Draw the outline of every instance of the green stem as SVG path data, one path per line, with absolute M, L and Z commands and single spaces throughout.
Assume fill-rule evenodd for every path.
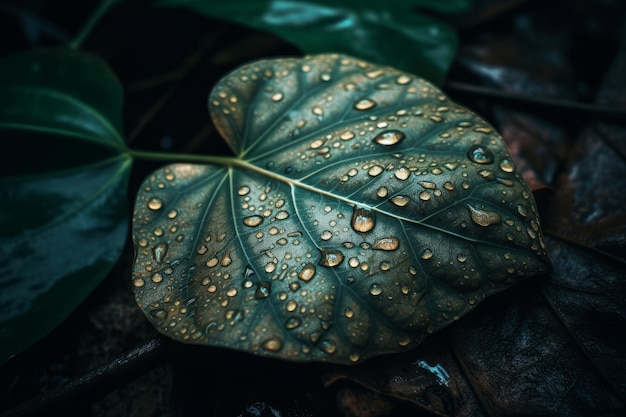
M 237 158 L 233 157 L 205 155 L 190 154 L 172 153 L 168 152 L 148 151 L 138 150 L 129 148 L 125 152 L 134 158 L 149 161 L 153 161 L 171 163 L 177 162 L 186 163 L 210 164 L 222 166 L 233 166 L 238 165 L 241 161 Z
M 89 35 L 93 29 L 103 16 L 118 0 L 102 0 L 98 7 L 96 9 L 91 15 L 87 21 L 83 26 L 78 34 L 70 44 L 69 47 L 73 49 L 78 49 Z

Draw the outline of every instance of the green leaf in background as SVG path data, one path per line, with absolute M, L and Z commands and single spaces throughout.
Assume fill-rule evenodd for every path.
M 136 298 L 148 319 L 163 333 L 182 342 L 219 346 L 296 361 L 321 361 L 350 364 L 378 355 L 408 350 L 430 335 L 462 317 L 486 297 L 503 290 L 525 278 L 551 270 L 533 196 L 516 169 L 498 133 L 481 118 L 451 101 L 429 82 L 410 74 L 340 55 L 316 55 L 302 59 L 290 58 L 257 61 L 231 72 L 214 87 L 208 103 L 216 127 L 238 157 L 205 159 L 210 165 L 170 164 L 147 178 L 137 197 L 132 227 L 136 257 L 133 274 Z
M 457 12 L 466 10 L 473 0 L 436 1 L 430 0 L 391 0 L 382 2 L 367 0 L 346 0 L 340 1 L 320 0 L 303 2 L 291 0 L 242 0 L 220 1 L 194 0 L 159 0 L 156 4 L 162 6 L 175 6 L 184 7 L 214 18 L 230 21 L 260 30 L 268 31 L 296 45 L 306 53 L 344 53 L 383 65 L 388 65 L 420 75 L 440 86 L 456 54 L 457 42 L 456 34 L 450 26 L 436 19 L 417 12 L 416 8 L 432 9 L 441 12 Z
M 72 50 L 55 49 L 27 52 L 0 59 L 0 167 L 2 174 L 0 181 L 0 362 L 4 362 L 45 335 L 68 316 L 101 281 L 115 264 L 124 246 L 127 230 L 127 184 L 132 160 L 125 152 L 121 113 L 123 96 L 120 84 L 104 62 L 92 55 Z

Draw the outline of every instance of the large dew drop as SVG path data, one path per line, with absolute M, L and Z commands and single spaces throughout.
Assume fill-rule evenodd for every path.
M 306 282 L 310 281 L 315 275 L 316 274 L 316 270 L 315 266 L 309 263 L 308 262 L 303 268 L 298 275 L 299 279 L 300 279 Z
M 344 256 L 342 252 L 337 250 L 330 250 L 320 249 L 321 257 L 319 264 L 323 266 L 330 267 L 334 267 L 340 264 L 344 260 Z
M 262 344 L 263 349 L 274 352 L 280 350 L 282 346 L 282 340 L 276 336 L 272 336 L 265 340 Z
M 261 281 L 257 283 L 257 284 L 254 296 L 256 300 L 257 299 L 264 299 L 268 297 L 271 293 L 271 282 L 267 281 Z
M 473 145 L 468 151 L 467 155 L 470 160 L 476 163 L 481 164 L 490 164 L 494 162 L 494 158 L 493 154 L 490 149 L 485 146 L 479 145 Z
M 153 256 L 155 261 L 160 264 L 162 262 L 166 255 L 168 250 L 168 246 L 166 243 L 162 242 L 157 244 L 156 244 L 153 249 Z
M 394 237 L 386 237 L 377 239 L 372 247 L 373 250 L 393 251 L 399 248 L 399 242 L 398 238 Z
M 368 98 L 363 98 L 356 102 L 354 106 L 356 110 L 362 110 L 360 111 L 368 110 L 374 107 L 376 104 L 374 101 Z
M 401 207 L 403 207 L 407 205 L 410 201 L 410 197 L 409 197 L 405 195 L 398 195 L 391 198 L 391 202 L 395 205 Z
M 487 211 L 475 208 L 470 205 L 467 206 L 472 220 L 475 224 L 485 227 L 495 224 L 501 223 L 502 220 L 500 215 L 498 213 L 494 212 Z
M 375 177 L 381 174 L 384 170 L 384 169 L 382 166 L 378 165 L 373 165 L 370 169 L 369 167 L 368 173 L 370 176 Z
M 506 158 L 504 158 L 500 161 L 499 166 L 501 170 L 507 173 L 509 173 L 513 172 L 515 167 L 514 166 L 513 162 Z
M 262 216 L 258 215 L 250 215 L 252 216 L 248 216 L 243 219 L 243 222 L 246 226 L 253 227 L 260 225 L 263 221 L 264 219 Z
M 363 208 L 356 208 L 355 206 L 353 213 L 351 223 L 353 229 L 357 232 L 362 233 L 366 233 L 370 231 L 374 228 L 376 223 L 374 213 L 367 209 Z
M 162 208 L 163 204 L 162 200 L 156 197 L 154 197 L 149 200 L 148 199 L 147 205 L 149 209 L 154 210 L 154 211 L 159 210 Z
M 369 289 L 369 293 L 374 296 L 378 296 L 382 294 L 383 290 L 381 285 L 377 283 L 372 283 Z
M 402 141 L 405 137 L 405 134 L 403 132 L 396 130 L 388 130 L 377 135 L 373 140 L 380 145 L 389 146 L 395 145 Z

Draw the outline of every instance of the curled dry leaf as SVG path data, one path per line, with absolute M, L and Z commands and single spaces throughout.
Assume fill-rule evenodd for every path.
M 483 119 L 451 101 L 431 84 L 412 75 L 339 55 L 320 55 L 308 57 L 265 60 L 243 66 L 221 80 L 210 95 L 209 106 L 215 125 L 238 157 L 206 160 L 220 165 L 175 164 L 164 167 L 147 178 L 137 198 L 133 226 L 136 255 L 133 278 L 137 301 L 155 328 L 181 342 L 225 347 L 289 360 L 355 363 L 369 357 L 412 349 L 428 335 L 459 319 L 487 296 L 503 290 L 521 279 L 551 270 L 532 194 L 517 171 L 498 134 Z

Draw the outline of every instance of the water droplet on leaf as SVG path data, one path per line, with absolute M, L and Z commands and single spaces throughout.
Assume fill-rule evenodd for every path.
M 320 343 L 320 344 L 322 348 L 326 353 L 331 354 L 335 352 L 336 350 L 336 344 L 334 341 L 330 340 L 325 340 Z
M 148 199 L 147 205 L 149 209 L 154 210 L 154 211 L 159 210 L 162 208 L 163 204 L 162 200 L 156 197 L 154 197 L 149 200 Z
M 153 249 L 153 256 L 155 261 L 160 264 L 162 262 L 166 255 L 168 250 L 168 245 L 163 242 L 159 242 L 161 243 L 156 244 Z
M 375 142 L 381 145 L 388 146 L 396 145 L 400 142 L 405 138 L 405 134 L 397 130 L 388 130 L 377 135 L 374 139 Z
M 495 224 L 501 223 L 501 216 L 497 213 L 475 208 L 469 204 L 467 207 L 470 213 L 470 217 L 475 224 L 485 227 Z
M 295 317 L 290 317 L 285 323 L 285 328 L 290 330 L 298 327 L 301 325 L 301 321 L 299 318 Z
M 500 162 L 499 165 L 500 169 L 505 172 L 509 173 L 513 172 L 514 168 L 514 164 L 508 159 L 507 158 L 503 158 Z
M 342 252 L 337 250 L 330 250 L 320 249 L 321 257 L 319 263 L 320 265 L 328 267 L 334 267 L 340 264 L 344 260 L 344 256 Z
M 267 281 L 262 281 L 257 283 L 256 289 L 254 295 L 255 299 L 264 299 L 268 297 L 271 293 L 271 282 Z
M 340 139 L 346 141 L 354 138 L 355 136 L 355 134 L 351 131 L 345 131 L 347 132 L 343 132 L 340 136 Z
M 253 227 L 260 225 L 263 221 L 264 219 L 262 216 L 258 215 L 250 215 L 252 216 L 248 216 L 243 219 L 243 222 L 246 226 Z
M 298 275 L 299 279 L 300 279 L 306 282 L 310 281 L 315 275 L 316 274 L 316 270 L 315 266 L 309 263 L 303 267 L 303 268 Z
M 476 163 L 481 164 L 490 164 L 494 162 L 494 158 L 493 154 L 490 149 L 484 146 L 480 145 L 473 145 L 468 151 L 467 155 L 470 160 Z
M 403 347 L 409 345 L 409 344 L 411 341 L 410 337 L 408 336 L 403 336 L 398 339 L 398 344 Z
M 402 167 L 395 171 L 395 177 L 400 180 L 403 181 L 408 179 L 410 175 L 410 171 L 405 167 Z
M 379 285 L 381 284 L 376 283 L 372 283 L 374 284 L 371 284 L 369 289 L 369 293 L 374 296 L 377 296 L 381 295 L 383 291 L 382 286 Z
M 410 197 L 409 197 L 405 195 L 399 195 L 391 198 L 391 202 L 397 206 L 402 207 L 406 206 L 410 201 Z
M 281 349 L 282 347 L 282 340 L 276 336 L 273 336 L 263 341 L 262 345 L 263 349 L 270 351 L 275 352 Z
M 368 98 L 363 98 L 355 103 L 354 107 L 358 110 L 365 111 L 363 110 L 368 110 L 374 107 L 376 104 L 374 101 Z
M 411 77 L 408 76 L 403 74 L 398 77 L 397 76 L 396 82 L 401 85 L 404 85 L 409 83 L 410 81 L 411 83 Z
M 399 245 L 399 240 L 395 237 L 383 237 L 385 238 L 380 238 L 375 241 L 372 249 L 376 250 L 391 251 L 398 249 Z
M 517 206 L 517 210 L 519 214 L 523 217 L 527 217 L 528 213 L 528 211 L 526 207 L 520 204 Z
M 370 231 L 374 228 L 376 223 L 374 213 L 367 209 L 363 208 L 358 208 L 354 207 L 351 223 L 353 229 L 357 232 L 362 233 L 366 233 Z
M 373 166 L 369 168 L 368 173 L 370 176 L 375 177 L 382 173 L 384 170 L 385 169 L 381 166 L 379 165 L 373 165 Z

